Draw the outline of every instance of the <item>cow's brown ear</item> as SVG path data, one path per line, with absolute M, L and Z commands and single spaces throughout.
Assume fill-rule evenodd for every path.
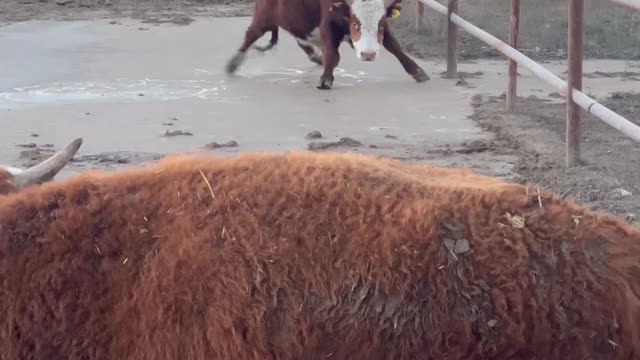
M 391 8 L 392 6 L 400 10 L 401 6 L 401 0 L 384 0 L 384 4 L 387 9 Z
M 386 14 L 388 18 L 395 19 L 399 17 L 402 9 L 401 3 L 399 2 L 395 2 L 390 6 L 386 8 Z

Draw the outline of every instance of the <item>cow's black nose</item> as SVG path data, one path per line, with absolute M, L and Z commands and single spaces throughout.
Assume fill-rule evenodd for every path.
M 376 53 L 374 52 L 361 52 L 360 55 L 361 60 L 364 61 L 371 61 L 375 60 L 376 56 Z

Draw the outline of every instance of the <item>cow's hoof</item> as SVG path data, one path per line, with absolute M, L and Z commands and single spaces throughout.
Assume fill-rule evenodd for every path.
M 321 54 L 315 54 L 313 55 L 308 57 L 314 63 L 321 66 L 323 65 L 323 59 Z
M 417 72 L 411 76 L 419 83 L 424 82 L 430 80 L 430 77 L 426 74 L 424 70 L 420 68 L 418 68 Z
M 332 88 L 334 79 L 331 77 L 325 76 L 323 75 L 317 88 L 321 90 L 328 90 Z
M 242 52 L 238 52 L 230 59 L 226 66 L 226 70 L 227 74 L 231 74 L 235 73 L 240 66 L 244 61 L 246 57 L 246 53 Z

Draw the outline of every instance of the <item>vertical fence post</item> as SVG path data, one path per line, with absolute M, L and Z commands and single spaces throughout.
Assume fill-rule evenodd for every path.
M 569 21 L 568 52 L 568 79 L 566 133 L 566 167 L 572 167 L 578 165 L 580 158 L 581 132 L 582 109 L 573 101 L 573 89 L 582 90 L 583 33 L 584 0 L 569 0 Z
M 458 30 L 457 26 L 451 20 L 451 14 L 458 11 L 458 0 L 449 0 L 448 3 L 448 41 L 447 64 L 447 78 L 452 79 L 457 78 L 457 46 Z
M 423 3 L 419 1 L 416 1 L 416 9 L 415 26 L 416 30 L 420 29 L 421 25 L 422 27 L 423 22 L 425 7 Z
M 514 112 L 517 99 L 517 82 L 518 64 L 513 60 L 509 59 L 508 72 L 509 76 L 507 93 L 506 94 L 506 112 Z M 518 48 L 519 27 L 520 15 L 520 0 L 510 0 L 510 21 L 509 44 L 512 47 L 517 50 Z

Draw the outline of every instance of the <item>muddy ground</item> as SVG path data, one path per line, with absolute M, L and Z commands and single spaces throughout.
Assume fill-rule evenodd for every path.
M 520 98 L 516 114 L 504 113 L 504 99 L 497 93 L 482 94 L 481 89 L 473 101 L 474 112 L 472 118 L 484 129 L 494 134 L 494 140 L 456 144 L 449 147 L 419 151 L 401 159 L 426 161 L 451 166 L 466 166 L 471 163 L 488 162 L 495 158 L 515 159 L 509 173 L 496 173 L 495 168 L 486 167 L 485 172 L 523 182 L 535 182 L 596 209 L 612 212 L 634 222 L 640 215 L 640 146 L 607 125 L 586 114 L 584 122 L 583 166 L 567 170 L 564 166 L 564 130 L 565 104 L 537 98 Z M 150 23 L 169 23 L 186 26 L 198 16 L 242 16 L 251 14 L 253 1 L 243 0 L 172 1 L 165 0 L 6 0 L 0 4 L 0 24 L 35 19 L 71 19 L 132 17 Z M 585 58 L 640 59 L 640 15 L 614 6 L 607 2 L 587 0 Z M 538 0 L 523 3 L 521 50 L 538 61 L 545 62 L 566 57 L 566 11 L 564 1 Z M 412 10 L 414 5 L 410 0 L 405 6 L 402 17 L 394 24 L 395 31 L 402 44 L 415 56 L 425 59 L 443 59 L 445 52 L 445 23 L 440 17 L 428 12 L 424 23 L 416 30 Z M 497 0 L 462 0 L 460 12 L 465 18 L 505 40 L 508 18 L 508 2 Z M 600 99 L 604 105 L 635 122 L 640 112 L 640 95 L 632 93 L 613 93 Z M 461 32 L 460 55 L 462 63 L 476 59 L 499 57 L 498 53 L 466 34 Z M 595 73 L 587 76 L 617 77 L 622 81 L 640 81 L 640 69 L 630 69 L 621 74 Z M 50 149 L 26 149 L 24 158 L 46 156 Z M 126 162 L 116 154 L 98 162 Z M 481 88 L 482 73 L 468 76 Z

